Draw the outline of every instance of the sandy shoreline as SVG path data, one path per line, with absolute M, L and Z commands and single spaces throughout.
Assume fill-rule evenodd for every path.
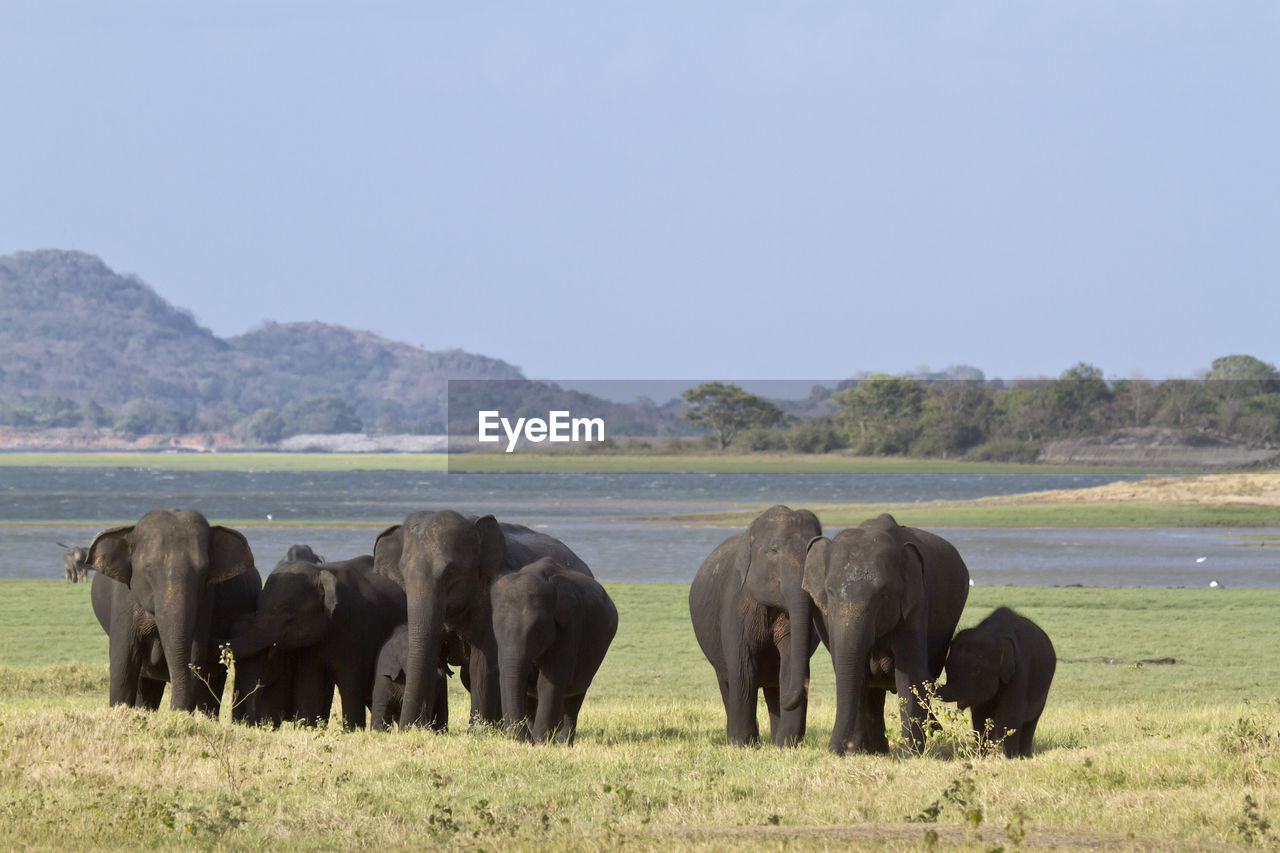
M 1071 490 L 1054 490 L 978 499 L 972 503 L 982 505 L 1020 505 L 1050 503 L 1161 502 L 1226 504 L 1233 503 L 1280 507 L 1280 470 L 1270 471 L 1225 473 L 1183 477 L 1153 477 L 1141 480 L 1115 482 L 1101 486 Z

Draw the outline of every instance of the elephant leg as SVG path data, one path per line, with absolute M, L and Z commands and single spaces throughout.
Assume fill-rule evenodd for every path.
M 585 692 L 580 694 L 566 698 L 563 722 L 556 734 L 555 742 L 569 746 L 573 744 L 575 738 L 578 716 L 585 698 Z
M 316 726 L 328 720 L 331 712 L 334 684 L 316 661 L 303 658 L 298 661 L 293 683 L 293 718 L 304 725 Z
M 767 684 L 760 687 L 763 693 L 768 714 L 771 739 L 777 745 L 781 724 L 780 689 L 778 685 L 772 684 Z
M 471 699 L 471 720 L 473 724 L 479 723 L 501 725 L 502 719 L 499 669 L 496 663 L 496 653 L 488 654 L 477 644 L 473 646 L 469 662 L 469 672 Z
M 866 700 L 863 704 L 863 713 L 855 726 L 854 737 L 854 750 L 874 754 L 887 754 L 889 750 L 884 721 L 884 710 L 886 689 L 868 688 L 866 692 Z
M 367 673 L 362 672 L 353 674 L 344 674 L 343 678 L 337 684 L 341 702 L 344 729 L 349 731 L 363 729 L 366 722 L 365 716 L 366 708 L 365 696 L 370 680 Z
M 440 675 L 435 706 L 432 710 L 431 715 L 430 727 L 434 730 L 447 732 L 449 719 L 448 700 L 448 686 L 447 677 Z
M 537 668 L 537 703 L 532 734 L 534 742 L 543 742 L 553 735 L 559 739 L 567 725 L 566 711 L 569 706 L 567 692 L 574 679 L 577 662 L 578 643 L 576 636 L 566 640 L 562 635 L 543 656 Z M 572 741 L 572 732 L 566 736 Z
M 1019 731 L 1019 756 L 1029 759 L 1032 755 L 1034 733 L 1037 727 L 1039 718 L 1038 717 L 1023 724 Z
M 759 689 L 757 662 L 753 660 L 748 649 L 743 626 L 735 611 L 732 616 L 724 620 L 721 627 L 721 646 L 726 658 L 725 664 L 726 686 L 721 692 L 725 700 L 728 740 L 734 744 L 744 746 L 757 744 L 759 740 L 757 706 Z
M 141 649 L 131 636 L 120 636 L 126 632 L 117 630 L 112 632 L 109 638 L 110 683 L 109 690 L 109 704 L 114 705 L 121 704 L 135 707 L 138 703 L 138 690 L 142 665 Z
M 139 677 L 135 706 L 154 711 L 160 706 L 166 682 L 161 680 L 144 677 Z
M 798 706 L 789 710 L 781 708 L 776 702 L 776 698 L 791 680 L 791 645 L 793 638 L 789 631 L 777 641 L 776 647 L 778 656 L 779 673 L 778 686 L 764 688 L 766 703 L 769 709 L 771 741 L 778 746 L 797 746 L 805 734 L 807 710 L 807 689 L 802 697 Z M 775 701 L 770 700 L 771 691 Z
M 753 745 L 759 742 L 759 732 L 757 716 L 757 698 L 759 690 L 750 674 L 738 672 L 731 675 L 726 685 L 727 734 L 730 742 L 742 746 Z
M 1006 758 L 1012 758 L 1019 757 L 1021 753 L 1020 727 L 1013 727 L 1005 730 L 1007 734 L 1001 739 L 1001 744 L 1003 753 Z
M 807 706 L 807 698 L 802 699 L 800 705 L 790 710 L 782 709 L 779 702 L 780 686 L 764 687 L 766 703 L 769 709 L 771 742 L 778 747 L 796 747 L 803 740 L 806 728 Z

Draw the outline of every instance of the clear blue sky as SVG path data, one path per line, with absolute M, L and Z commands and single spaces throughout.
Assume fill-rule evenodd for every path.
M 1261 2 L 977 2 L 957 3 L 741 2 L 443 3 L 184 2 L 116 3 L 7 0 L 0 14 L 0 253 L 35 248 L 82 249 L 145 281 L 222 337 L 241 333 L 266 320 L 338 322 L 432 349 L 458 347 L 507 359 L 536 378 L 825 377 L 970 363 L 992 377 L 1054 375 L 1083 360 L 1114 376 L 1185 376 L 1232 352 L 1280 362 L 1280 3 Z

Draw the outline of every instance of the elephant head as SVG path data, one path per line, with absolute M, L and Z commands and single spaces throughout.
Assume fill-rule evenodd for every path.
M 281 563 L 268 577 L 259 596 L 257 611 L 246 629 L 238 633 L 229 645 L 236 660 L 255 656 L 274 646 L 284 649 L 300 649 L 322 642 L 328 633 L 338 601 L 336 575 L 318 564 L 305 561 Z
M 153 620 L 169 673 L 172 709 L 193 710 L 197 697 L 188 665 L 203 666 L 209 637 L 212 599 L 209 587 L 254 568 L 253 556 L 244 535 L 230 528 L 210 525 L 200 513 L 190 510 L 155 510 L 146 514 L 134 525 L 108 529 L 98 534 L 90 545 L 88 560 L 96 571 L 129 587 L 131 600 L 146 619 Z M 124 685 L 117 685 L 113 653 L 113 703 Z M 159 650 L 153 647 L 149 651 L 153 658 Z
M 906 705 L 903 711 L 904 738 L 922 743 L 923 710 L 917 690 L 932 677 L 930 661 L 943 628 L 932 623 L 950 621 L 944 632 L 948 638 L 967 596 L 967 570 L 948 543 L 922 531 L 901 527 L 887 514 L 844 530 L 833 538 L 817 537 L 809 544 L 803 583 L 815 602 L 833 659 L 837 690 L 837 713 L 829 749 L 839 755 L 851 749 L 876 752 L 887 751 L 881 707 L 869 705 L 869 690 L 895 690 Z M 959 595 L 958 607 L 936 607 L 930 597 Z M 946 612 L 941 618 L 930 610 Z M 948 575 L 946 582 L 934 578 Z
M 490 603 L 490 584 L 504 569 L 507 547 L 502 528 L 491 514 L 472 519 L 450 510 L 435 512 L 423 511 L 410 514 L 401 525 L 390 527 L 378 536 L 374 550 L 375 571 L 403 585 L 407 596 L 407 650 L 405 694 L 400 719 L 400 726 L 427 725 L 433 716 L 438 688 L 437 665 L 446 630 L 454 632 L 469 644 L 482 647 L 490 661 L 494 659 Z M 498 697 L 487 696 L 487 674 L 472 675 L 473 707 L 487 718 L 497 718 Z
M 985 704 L 995 697 L 1001 686 L 1010 682 L 1014 677 L 1018 653 L 1017 640 L 1012 633 L 999 634 L 970 628 L 959 632 L 951 642 L 945 665 L 947 681 L 938 687 L 938 697 L 944 701 L 956 703 L 961 710 Z
M 315 553 L 309 544 L 294 544 L 288 549 L 285 557 L 281 563 L 302 561 L 317 564 L 321 564 L 325 562 L 324 557 Z
M 808 687 L 812 598 L 803 585 L 807 549 L 811 541 L 822 534 L 821 523 L 809 510 L 793 510 L 779 504 L 766 510 L 754 519 L 739 540 L 735 562 L 745 592 L 756 602 L 787 611 L 791 628 L 790 683 L 781 685 L 781 701 L 785 711 L 798 707 L 805 697 Z

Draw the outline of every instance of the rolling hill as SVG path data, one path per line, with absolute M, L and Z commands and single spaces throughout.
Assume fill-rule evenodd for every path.
M 117 274 L 95 256 L 76 251 L 42 250 L 0 256 L 0 401 L 12 406 L 58 397 L 113 412 L 139 399 L 204 418 L 233 420 L 266 407 L 277 409 L 314 395 L 335 395 L 348 402 L 368 428 L 412 429 L 444 421 L 446 378 L 523 379 L 519 369 L 501 360 L 458 350 L 428 351 L 366 332 L 318 322 L 267 323 L 243 335 L 223 340 L 199 325 L 190 313 L 167 302 L 138 277 Z

